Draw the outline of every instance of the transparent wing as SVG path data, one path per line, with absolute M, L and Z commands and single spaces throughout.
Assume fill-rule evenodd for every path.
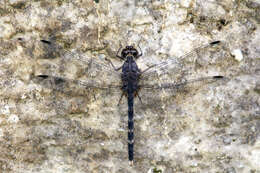
M 112 84 L 104 86 L 94 81 L 88 81 L 76 80 L 63 77 L 52 76 L 48 75 L 37 75 L 32 77 L 32 80 L 36 83 L 40 84 L 47 88 L 69 95 L 84 95 L 89 94 L 89 90 L 96 90 L 94 89 L 103 90 L 107 92 L 120 93 L 121 93 L 121 86 L 119 85 L 114 85 Z
M 141 108 L 143 108 L 142 105 L 152 106 L 155 110 L 162 110 L 162 109 L 166 104 L 174 109 L 178 107 L 178 103 L 180 105 L 198 93 L 201 93 L 201 91 L 205 91 L 205 89 L 214 87 L 225 84 L 227 81 L 228 83 L 228 78 L 221 76 L 207 76 L 209 77 L 204 77 L 186 80 L 184 80 L 177 82 L 167 82 L 160 84 L 144 84 L 140 86 L 139 94 L 141 98 L 141 102 L 144 104 L 140 104 Z M 135 106 L 139 107 L 139 104 Z
M 38 57 L 37 66 L 35 69 L 35 76 L 38 80 L 37 81 L 41 80 L 47 82 L 49 86 L 52 85 L 52 89 L 58 90 L 71 91 L 76 89 L 76 85 L 82 88 L 89 89 L 94 89 L 107 90 L 115 92 L 121 92 L 121 73 L 116 71 L 104 60 L 96 58 L 90 58 L 82 53 L 83 52 L 75 51 L 71 52 L 58 45 L 51 42 L 42 39 L 39 43 L 39 47 L 40 53 L 36 54 Z M 68 85 L 73 89 L 69 89 L 69 87 L 64 87 Z M 53 88 L 57 86 L 57 89 Z
M 48 41 L 44 40 L 41 40 L 42 45 L 45 53 L 44 57 L 48 59 L 52 59 L 50 58 L 59 56 L 63 59 L 63 63 L 65 61 L 77 61 L 83 64 L 87 64 L 89 68 L 95 69 L 100 71 L 101 72 L 102 70 L 102 73 L 107 72 L 116 77 L 120 78 L 121 74 L 120 72 L 114 70 L 110 64 L 104 59 L 103 60 L 96 58 L 87 57 L 83 52 L 77 51 L 73 51 L 67 50 L 63 47 L 58 45 L 53 42 Z
M 225 83 L 229 80 L 227 78 L 223 76 L 210 76 L 208 77 L 202 77 L 200 78 L 187 80 L 179 82 L 171 82 L 159 84 L 145 84 L 140 86 L 140 92 L 141 96 L 145 99 L 142 100 L 157 100 L 153 98 L 157 98 L 158 101 L 158 97 L 161 93 L 162 94 L 167 97 L 173 97 L 180 96 L 181 99 L 178 100 L 185 100 L 185 96 L 186 97 L 195 93 L 206 85 L 216 83 L 216 82 Z
M 208 76 L 210 77 L 205 77 L 194 79 L 189 80 L 181 82 L 175 83 L 174 82 L 159 84 L 150 85 L 148 84 L 140 85 L 141 89 L 148 90 L 152 90 L 150 91 L 156 90 L 160 90 L 164 89 L 167 90 L 167 89 L 172 91 L 176 91 L 184 89 L 184 87 L 191 87 L 196 85 L 199 86 L 201 85 L 210 83 L 215 82 L 221 80 L 223 81 L 227 79 L 226 77 L 222 76 Z
M 145 80 L 151 76 L 157 75 L 160 74 L 165 74 L 169 72 L 173 69 L 175 68 L 176 71 L 181 70 L 183 62 L 186 61 L 190 61 L 194 62 L 195 57 L 197 56 L 201 56 L 202 54 L 204 57 L 209 50 L 209 49 L 220 43 L 220 41 L 216 41 L 209 43 L 196 48 L 193 50 L 177 58 L 172 58 L 166 61 L 160 62 L 162 63 L 155 64 L 149 67 L 143 71 L 142 76 L 142 80 L 143 78 Z

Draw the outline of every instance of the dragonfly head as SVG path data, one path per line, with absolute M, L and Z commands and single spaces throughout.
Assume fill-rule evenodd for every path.
M 137 57 L 139 53 L 138 53 L 137 49 L 136 49 L 132 46 L 127 46 L 122 50 L 121 55 L 123 58 L 126 58 L 130 56 L 134 58 L 136 58 Z

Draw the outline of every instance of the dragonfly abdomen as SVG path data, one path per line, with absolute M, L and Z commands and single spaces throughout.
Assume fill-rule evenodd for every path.
M 134 96 L 133 91 L 129 90 L 128 91 L 128 97 L 127 95 L 128 99 L 128 151 L 129 161 L 132 162 L 133 162 L 134 156 L 134 112 L 133 108 L 134 100 Z

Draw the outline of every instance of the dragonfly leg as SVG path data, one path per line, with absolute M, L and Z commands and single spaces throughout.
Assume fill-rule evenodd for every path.
M 136 92 L 136 96 L 137 95 L 139 100 L 141 103 L 142 104 L 143 104 L 142 100 L 138 92 Z
M 117 106 L 119 106 L 121 102 L 124 95 L 125 95 L 124 91 L 121 95 L 118 103 Z
M 142 50 L 139 44 L 138 45 L 138 46 L 140 50 L 140 55 L 139 53 L 136 57 L 136 59 L 142 56 L 143 55 Z
M 105 60 L 108 61 L 115 71 L 119 71 L 122 67 L 122 66 L 118 68 L 115 67 L 111 60 L 110 60 L 106 58 Z
M 156 66 L 156 64 L 155 64 L 151 66 L 142 71 L 141 74 L 145 73 L 147 71 L 152 68 Z
M 122 47 L 121 43 L 120 46 L 120 47 L 117 52 L 116 57 L 120 58 L 120 59 L 124 60 L 124 58 L 119 55 L 119 53 Z

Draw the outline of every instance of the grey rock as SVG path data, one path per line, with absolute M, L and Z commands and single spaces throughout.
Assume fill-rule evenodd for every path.
M 251 0 L 245 1 L 216 1 L 212 0 L 158 1 L 124 1 L 120 0 L 108 1 L 103 0 L 95 1 L 90 0 L 82 1 L 32 1 L 14 0 L 0 2 L 0 172 L 44 173 L 49 172 L 137 172 L 230 172 L 259 172 L 260 149 L 260 51 L 259 2 Z M 98 69 L 91 71 L 86 63 L 76 61 L 69 61 L 67 57 L 61 57 L 58 47 L 74 52 L 83 52 L 85 57 L 90 57 L 101 63 L 106 57 L 119 66 L 123 62 L 116 60 L 115 55 L 120 45 L 140 44 L 144 54 L 137 62 L 141 69 L 170 58 L 174 59 L 199 46 L 215 40 L 221 40 L 222 44 L 203 55 L 198 55 L 179 64 L 168 74 L 161 77 L 161 81 L 174 81 L 183 77 L 190 79 L 206 76 L 221 75 L 228 77 L 228 82 L 210 84 L 195 88 L 189 88 L 186 92 L 165 94 L 164 92 L 147 94 L 142 94 L 143 105 L 135 99 L 135 164 L 130 168 L 127 158 L 127 106 L 125 98 L 118 107 L 117 104 L 121 93 L 103 92 L 73 86 L 69 87 L 62 85 L 55 89 L 51 85 L 36 80 L 33 76 L 41 74 L 60 75 L 75 79 L 86 79 L 93 76 L 98 80 L 110 81 L 117 80 L 108 74 L 101 73 Z M 55 43 L 57 47 L 50 48 L 42 46 L 38 41 L 43 39 Z M 232 50 L 239 50 L 238 61 L 232 55 Z

